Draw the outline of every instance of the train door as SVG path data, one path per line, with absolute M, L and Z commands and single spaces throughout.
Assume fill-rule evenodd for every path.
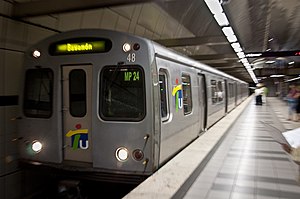
M 206 89 L 205 76 L 202 74 L 198 73 L 198 80 L 199 88 L 198 86 L 199 92 L 199 104 L 200 112 L 199 110 L 200 126 L 200 132 L 201 132 L 205 131 L 207 120 L 206 122 L 207 108 L 206 93 Z
M 64 149 L 64 160 L 87 162 L 91 162 L 92 158 L 91 127 L 91 103 L 92 73 L 92 65 L 75 65 L 73 66 L 62 66 L 62 73 L 63 79 L 62 83 L 63 91 L 62 95 L 63 99 L 63 127 Z

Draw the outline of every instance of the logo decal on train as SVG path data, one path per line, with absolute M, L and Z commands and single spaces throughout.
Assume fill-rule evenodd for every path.
M 180 109 L 182 109 L 183 105 L 183 98 L 182 91 L 182 87 L 181 83 L 179 86 L 178 83 L 178 79 L 176 79 L 176 86 L 173 88 L 172 95 L 173 96 L 175 97 L 175 104 L 176 112 Z
M 66 133 L 66 137 L 71 137 L 71 147 L 75 150 L 80 148 L 81 149 L 88 149 L 88 129 L 81 129 L 81 125 L 76 125 L 76 130 L 69 130 L 67 134 Z

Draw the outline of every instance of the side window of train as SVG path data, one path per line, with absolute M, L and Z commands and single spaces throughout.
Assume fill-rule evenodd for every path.
M 52 109 L 53 87 L 53 71 L 48 68 L 39 68 L 37 69 L 30 69 L 26 71 L 24 95 L 23 108 L 24 115 L 28 117 L 41 118 L 47 118 L 51 117 L 52 113 Z
M 184 115 L 190 114 L 192 111 L 192 97 L 191 84 L 191 80 L 190 76 L 186 74 L 182 74 L 182 85 L 183 97 L 183 101 Z
M 162 121 L 164 121 L 168 120 L 169 116 L 169 111 L 168 94 L 168 78 L 166 70 L 160 69 L 159 73 L 159 77 L 160 93 L 161 109 L 161 113 Z
M 211 92 L 212 104 L 216 104 L 218 102 L 222 102 L 224 97 L 224 95 L 222 81 L 211 80 Z
M 224 96 L 222 81 L 218 81 L 217 91 L 217 95 L 218 101 L 219 102 L 223 101 L 223 94 Z
M 217 94 L 217 81 L 215 80 L 211 80 L 211 94 L 212 104 L 218 103 L 216 102 L 218 101 Z
M 229 97 L 232 98 L 234 97 L 234 87 L 233 83 L 229 83 Z

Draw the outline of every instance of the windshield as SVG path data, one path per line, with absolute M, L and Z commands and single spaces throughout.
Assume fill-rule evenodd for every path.
M 100 75 L 100 103 L 99 112 L 101 117 L 105 120 L 135 121 L 139 121 L 143 119 L 145 115 L 145 97 L 144 74 L 143 69 L 139 66 L 106 66 L 102 71 Z
M 29 117 L 48 118 L 52 115 L 52 104 L 53 72 L 49 69 L 32 69 L 28 70 L 27 69 L 25 81 L 24 100 L 23 109 L 25 116 Z

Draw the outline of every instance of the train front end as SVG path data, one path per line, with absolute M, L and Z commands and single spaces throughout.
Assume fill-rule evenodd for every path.
M 23 90 L 20 98 L 20 102 L 22 115 L 19 121 L 20 151 L 22 162 L 28 165 L 74 176 L 100 180 L 130 182 L 141 181 L 151 174 L 158 168 L 159 140 L 159 133 L 158 100 L 158 93 L 157 72 L 154 66 L 153 55 L 150 43 L 142 39 L 118 32 L 98 30 L 79 30 L 58 34 L 46 39 L 29 49 L 25 56 Z

